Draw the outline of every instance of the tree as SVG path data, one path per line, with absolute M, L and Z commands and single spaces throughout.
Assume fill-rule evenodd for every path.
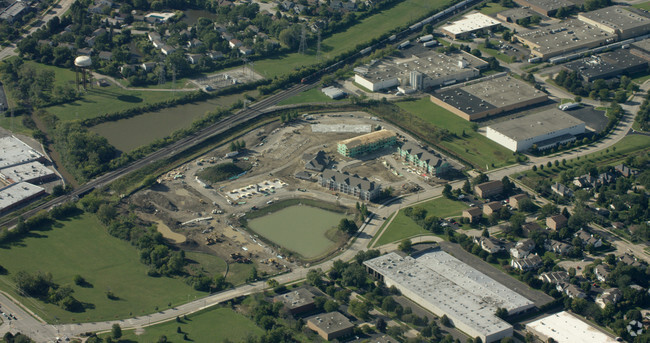
M 442 193 L 446 198 L 451 199 L 453 198 L 452 189 L 451 185 L 447 184 L 446 183 L 444 187 Z
M 369 303 L 364 301 L 360 301 L 352 300 L 349 307 L 351 313 L 361 320 L 365 320 L 369 319 L 369 312 L 372 307 L 373 306 Z
M 407 253 L 411 251 L 412 247 L 412 241 L 409 239 L 405 239 L 400 243 L 398 248 L 402 251 Z
M 483 237 L 487 237 L 486 238 L 490 236 L 489 232 L 486 227 L 482 232 L 481 236 Z
M 382 333 L 386 331 L 386 327 L 387 325 L 384 319 L 383 318 L 379 318 L 376 323 L 375 326 L 379 332 L 383 332 Z
M 466 180 L 463 185 L 462 187 L 462 191 L 466 194 L 470 194 L 471 192 L 471 186 L 469 180 Z
M 449 318 L 445 315 L 443 315 L 440 319 L 441 324 L 447 327 L 451 327 L 451 322 Z
M 502 319 L 505 319 L 508 315 L 508 310 L 504 308 L 498 307 L 495 313 L 495 315 L 498 317 Z
M 116 323 L 112 325 L 111 334 L 111 335 L 114 339 L 118 339 L 122 337 L 122 331 L 120 325 L 117 323 Z
M 338 229 L 343 232 L 351 236 L 355 234 L 358 230 L 358 228 L 355 222 L 349 219 L 345 218 L 342 218 L 338 226 Z
M 321 269 L 317 269 L 310 269 L 307 274 L 306 278 L 307 282 L 313 286 L 320 288 L 323 284 L 323 280 L 322 279 L 323 273 Z

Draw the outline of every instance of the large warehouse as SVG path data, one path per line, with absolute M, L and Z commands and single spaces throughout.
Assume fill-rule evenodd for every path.
M 554 16 L 558 9 L 563 7 L 569 9 L 575 7 L 577 3 L 567 0 L 514 0 L 514 2 L 525 8 L 529 8 L 534 11 L 538 13 L 542 14 L 546 16 Z
M 496 26 L 500 25 L 500 22 L 482 13 L 472 13 L 463 17 L 462 19 L 440 28 L 441 32 L 454 39 L 466 37 L 471 34 L 478 31 L 486 31 L 496 27 Z
M 559 343 L 614 343 L 616 340 L 600 330 L 568 312 L 564 311 L 559 313 L 549 315 L 531 323 L 526 324 L 526 330 L 537 336 L 545 342 L 550 338 Z
M 592 11 L 578 14 L 578 19 L 590 25 L 592 25 L 610 33 L 615 34 L 622 40 L 642 35 L 650 32 L 650 18 L 642 11 L 631 7 L 612 6 Z
M 506 308 L 509 314 L 515 314 L 534 308 L 534 303 L 445 252 L 439 250 L 427 252 L 415 258 L 409 256 L 403 257 L 394 252 L 363 262 L 369 273 L 383 281 L 389 287 L 394 286 L 400 290 L 402 294 L 438 316 L 446 315 L 456 327 L 472 337 L 480 337 L 482 341 L 488 343 L 512 336 L 514 327 L 494 315 L 497 308 Z
M 517 109 L 540 103 L 546 101 L 547 97 L 546 93 L 539 91 L 526 82 L 504 75 L 504 76 L 483 80 L 467 85 L 456 87 L 450 87 L 436 92 L 430 98 L 431 101 L 468 121 L 476 120 L 500 113 Z
M 409 86 L 416 90 L 425 89 L 441 85 L 446 85 L 468 80 L 477 77 L 480 73 L 479 69 L 487 68 L 489 64 L 483 60 L 465 52 L 461 51 L 445 54 L 434 51 L 430 51 L 417 55 L 412 55 L 406 58 L 392 58 L 374 61 L 368 65 L 355 68 L 355 82 L 373 92 L 399 86 Z
M 585 81 L 590 82 L 599 79 L 605 79 L 615 77 L 619 77 L 623 75 L 630 75 L 641 72 L 647 71 L 648 67 L 648 61 L 630 52 L 629 50 L 621 49 L 597 55 L 588 56 L 581 59 L 564 64 L 564 68 L 568 70 L 577 72 Z
M 585 123 L 578 119 L 558 109 L 548 110 L 513 119 L 507 120 L 487 127 L 486 132 L 486 137 L 513 151 L 518 152 L 525 151 L 536 145 L 539 150 L 549 149 L 557 145 L 576 140 L 575 136 L 585 132 Z
M 617 40 L 617 35 L 603 30 L 576 19 L 570 19 L 554 24 L 518 33 L 514 36 L 516 40 L 529 47 L 532 55 L 545 59 L 571 52 L 576 50 L 592 48 L 612 43 Z

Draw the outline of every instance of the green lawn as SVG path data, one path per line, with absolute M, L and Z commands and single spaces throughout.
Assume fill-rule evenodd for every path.
M 228 267 L 227 263 L 222 259 L 216 256 L 208 254 L 196 252 L 187 252 L 185 253 L 187 261 L 189 262 L 187 268 L 189 269 L 201 271 L 206 274 L 212 276 L 219 274 L 224 275 Z
M 22 116 L 12 117 L 6 117 L 3 113 L 0 117 L 0 127 L 4 128 L 11 131 L 15 133 L 19 133 L 31 136 L 33 131 L 29 129 L 22 124 Z
M 34 231 L 25 238 L 12 244 L 0 244 L 0 260 L 9 273 L 0 277 L 0 289 L 11 294 L 48 322 L 55 323 L 102 321 L 154 312 L 156 307 L 166 309 L 169 302 L 174 306 L 205 294 L 195 291 L 182 280 L 164 277 L 156 278 L 146 276 L 148 268 L 140 262 L 138 251 L 129 243 L 110 236 L 94 215 L 85 214 L 62 222 L 53 228 L 42 231 Z M 65 311 L 56 305 L 43 303 L 34 299 L 18 296 L 13 288 L 13 275 L 20 270 L 31 272 L 43 271 L 52 273 L 55 282 L 61 285 L 72 285 L 75 298 L 84 303 L 93 304 L 83 312 L 75 313 Z M 78 274 L 85 278 L 93 287 L 82 287 L 74 285 L 73 277 Z M 109 300 L 105 294 L 110 289 L 120 300 Z
M 337 102 L 342 100 L 334 100 L 325 95 L 321 90 L 319 86 L 298 94 L 290 98 L 281 101 L 278 105 L 285 105 L 306 103 L 321 102 Z
M 67 121 L 72 120 L 82 120 L 99 116 L 104 114 L 111 113 L 145 105 L 164 101 L 175 97 L 182 96 L 185 92 L 145 91 L 136 91 L 126 90 L 113 85 L 108 87 L 95 87 L 87 91 L 82 99 L 66 104 L 48 107 L 46 110 L 55 115 L 61 120 Z
M 423 98 L 416 101 L 402 102 L 395 103 L 401 108 L 439 127 L 444 128 L 457 135 L 457 138 L 443 141 L 439 143 L 459 156 L 478 167 L 483 168 L 487 165 L 494 165 L 489 169 L 505 166 L 516 162 L 516 159 L 512 152 L 504 147 L 473 131 L 471 123 L 459 117 L 447 110 L 433 103 L 427 98 Z M 462 136 L 464 130 L 466 136 Z
M 140 335 L 136 335 L 133 330 L 124 331 L 124 334 L 120 341 L 125 342 L 135 342 L 148 343 L 157 342 L 160 337 L 164 335 L 167 337 L 167 342 L 184 342 L 184 334 L 187 334 L 188 340 L 195 342 L 223 342 L 226 340 L 233 342 L 240 342 L 245 340 L 248 336 L 258 337 L 263 334 L 263 330 L 255 325 L 252 321 L 242 315 L 237 313 L 229 308 L 216 308 L 187 316 L 187 320 L 182 319 L 181 323 L 172 321 L 144 328 L 144 333 Z M 177 327 L 181 328 L 182 333 L 177 332 Z
M 648 11 L 650 11 L 650 1 L 646 2 L 632 5 L 634 7 L 642 9 Z
M 495 57 L 500 60 L 506 63 L 512 63 L 515 59 L 511 56 L 507 55 L 500 52 L 496 49 L 487 48 L 484 44 L 479 44 L 479 49 L 489 55 Z
M 481 14 L 490 15 L 507 10 L 508 8 L 504 7 L 497 3 L 492 2 L 488 2 L 483 8 L 480 9 Z
M 421 17 L 437 7 L 442 8 L 451 1 L 445 0 L 406 0 L 391 8 L 364 19 L 359 23 L 342 32 L 333 35 L 321 41 L 321 53 L 325 60 L 336 56 L 355 47 L 356 45 L 368 42 L 374 38 L 382 35 L 400 26 L 404 25 Z M 255 62 L 254 68 L 262 75 L 268 78 L 292 72 L 304 66 L 310 66 L 320 61 L 316 53 L 316 45 L 312 44 L 305 55 L 294 53 Z
M 425 230 L 408 217 L 400 210 L 397 214 L 388 228 L 383 233 L 377 241 L 376 246 L 380 246 L 386 244 L 402 240 L 416 235 L 425 234 L 430 234 L 430 232 Z M 440 197 L 421 204 L 412 206 L 427 209 L 427 215 L 434 215 L 440 218 L 445 218 L 460 215 L 462 211 L 468 207 L 464 202 L 449 199 Z

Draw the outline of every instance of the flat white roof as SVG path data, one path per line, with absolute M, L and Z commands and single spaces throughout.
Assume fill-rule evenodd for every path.
M 11 184 L 1 189 L 0 190 L 0 212 L 14 204 L 29 198 L 43 191 L 43 188 L 26 182 L 20 182 Z
M 451 33 L 455 35 L 491 27 L 500 24 L 500 22 L 488 16 L 481 13 L 472 13 L 474 14 L 469 14 L 463 17 L 463 19 L 453 22 L 452 24 L 441 27 L 441 29 Z
M 10 179 L 14 182 L 19 182 L 23 181 L 28 182 L 41 178 L 49 177 L 54 174 L 54 172 L 38 162 L 35 161 L 13 166 L 6 168 L 0 169 L 0 178 Z
M 445 312 L 454 320 L 460 320 L 466 325 L 487 336 L 507 329 L 512 326 L 494 315 L 497 308 L 505 308 L 511 313 L 516 313 L 534 307 L 533 302 L 522 296 L 468 265 L 443 251 L 432 251 L 415 258 L 409 256 L 402 257 L 393 252 L 365 262 L 365 265 L 413 293 L 417 294 L 427 302 Z
M 584 122 L 570 115 L 563 111 L 554 108 L 544 111 L 527 115 L 522 117 L 511 119 L 491 125 L 488 127 L 516 141 L 522 141 L 575 126 L 580 125 L 585 125 Z
M 12 136 L 8 136 L 0 138 L 0 168 L 4 168 L 16 165 L 34 161 L 42 157 L 42 155 L 20 140 Z
M 597 342 L 602 343 L 616 343 L 615 339 L 607 335 L 593 326 L 565 311 L 563 311 L 543 318 L 533 322 L 526 324 L 526 328 L 536 332 L 547 337 L 552 337 L 557 343 L 593 343 Z

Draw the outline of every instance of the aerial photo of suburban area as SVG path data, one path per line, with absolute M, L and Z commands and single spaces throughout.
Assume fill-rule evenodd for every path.
M 317 342 L 364 343 L 650 343 L 650 0 L 0 0 L 0 343 L 86 342 L 91 343 L 304 343 Z

